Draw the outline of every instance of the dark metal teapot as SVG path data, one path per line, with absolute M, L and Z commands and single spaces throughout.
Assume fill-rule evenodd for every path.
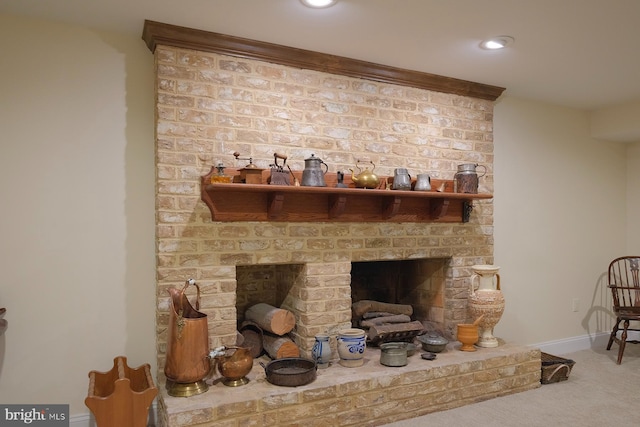
M 310 158 L 305 159 L 305 169 L 303 170 L 302 177 L 301 186 L 326 187 L 326 184 L 324 176 L 328 170 L 328 165 L 319 158 L 315 157 L 312 153 Z M 324 165 L 325 168 L 323 172 L 321 165 Z

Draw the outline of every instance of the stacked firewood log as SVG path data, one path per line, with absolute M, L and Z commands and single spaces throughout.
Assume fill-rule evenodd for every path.
M 288 335 L 295 326 L 295 319 L 294 315 L 291 311 L 284 309 L 275 307 L 265 303 L 259 303 L 248 308 L 245 313 L 245 321 L 242 323 L 239 331 L 242 337 L 243 346 L 249 348 L 251 353 L 254 358 L 259 357 L 264 351 L 273 359 L 277 359 L 287 357 L 300 357 L 300 349 Z
M 367 331 L 368 341 L 374 343 L 393 341 L 397 340 L 402 341 L 409 341 L 424 331 L 423 323 L 416 321 L 412 321 L 413 308 L 411 305 L 386 303 L 370 300 L 362 300 L 352 304 L 352 319 L 354 326 L 358 326 Z

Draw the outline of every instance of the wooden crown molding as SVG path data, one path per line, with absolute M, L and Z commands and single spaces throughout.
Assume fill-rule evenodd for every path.
M 501 95 L 505 88 L 404 69 L 333 55 L 216 33 L 152 21 L 145 20 L 142 38 L 153 53 L 158 45 L 164 45 L 257 60 L 305 69 L 393 84 L 494 101 Z

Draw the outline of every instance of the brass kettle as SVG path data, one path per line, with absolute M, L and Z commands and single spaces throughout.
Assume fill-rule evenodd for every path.
M 357 159 L 356 166 L 359 172 L 357 176 L 354 176 L 354 169 L 349 169 L 352 173 L 351 178 L 357 188 L 366 188 L 373 189 L 379 187 L 380 180 L 378 176 L 373 173 L 374 168 L 375 170 L 375 165 L 371 160 L 370 162 L 373 167 L 371 171 L 366 167 L 364 171 L 358 165 L 361 161 Z

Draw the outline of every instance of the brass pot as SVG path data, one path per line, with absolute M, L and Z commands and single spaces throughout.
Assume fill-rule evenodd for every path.
M 229 346 L 225 348 L 225 354 L 220 356 L 215 357 L 219 373 L 224 377 L 223 384 L 233 387 L 243 385 L 250 381 L 245 377 L 251 370 L 253 366 L 253 358 L 250 353 L 250 349 L 248 348 L 233 346 Z

